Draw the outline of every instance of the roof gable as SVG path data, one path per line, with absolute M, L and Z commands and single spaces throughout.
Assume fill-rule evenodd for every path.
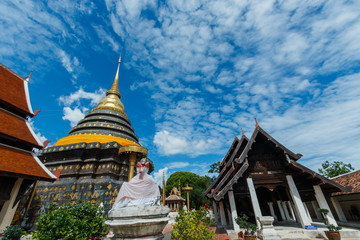
M 28 84 L 27 80 L 17 74 L 0 63 L 0 103 L 8 108 L 12 109 L 10 111 L 18 112 L 25 116 L 33 116 L 33 111 L 30 102 L 29 94 L 28 89 Z

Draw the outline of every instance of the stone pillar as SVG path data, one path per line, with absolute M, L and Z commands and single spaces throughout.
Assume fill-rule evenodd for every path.
M 295 221 L 296 221 L 296 217 L 293 209 L 291 205 L 290 201 L 286 201 L 286 203 L 288 207 L 289 211 L 290 209 L 291 219 Z
M 247 178 L 247 183 L 249 190 L 252 204 L 254 211 L 255 217 L 257 220 L 257 225 L 259 229 L 260 227 L 260 222 L 258 221 L 258 217 L 261 217 L 262 215 L 258 200 L 254 186 L 252 178 Z
M 296 220 L 295 218 L 296 222 L 301 223 L 299 215 L 297 209 L 296 210 L 295 206 L 293 202 L 291 202 L 292 209 L 293 209 L 295 214 Z
M 232 220 L 233 226 L 235 231 L 238 232 L 240 231 L 240 229 L 238 225 L 235 221 L 235 217 L 236 219 L 238 215 L 237 214 L 236 205 L 234 196 L 233 191 L 229 190 L 231 191 L 228 191 L 228 195 L 230 204 Z
M 328 209 L 329 211 L 327 214 L 328 223 L 333 225 L 338 226 L 336 221 L 331 211 L 330 207 L 329 207 L 324 195 L 323 194 L 322 190 L 320 185 L 314 185 L 313 187 L 315 191 L 315 196 L 317 200 L 320 207 L 321 208 Z
M 339 218 L 339 220 L 343 222 L 347 222 L 347 220 L 339 203 L 337 199 L 333 197 L 330 198 L 332 203 Z
M 219 222 L 218 215 L 217 206 L 215 201 L 213 200 L 212 202 L 213 210 L 215 221 L 216 222 L 218 223 Z
M 303 202 L 304 207 L 309 218 L 312 223 L 312 219 L 306 204 L 307 203 Z
M 323 219 L 322 216 L 318 210 L 319 206 L 318 207 L 316 201 L 312 201 L 311 203 L 315 212 L 316 216 L 316 218 L 320 220 Z
M 282 220 L 285 221 L 286 219 L 283 208 L 282 207 L 281 200 L 278 200 L 277 203 L 280 213 Z
M 287 208 L 285 200 L 284 202 L 283 200 L 282 204 L 286 219 L 287 220 L 291 220 L 288 209 Z
M 294 204 L 297 211 L 299 215 L 300 221 L 303 228 L 305 228 L 306 225 L 311 225 L 311 222 L 306 213 L 306 211 L 304 207 L 299 193 L 291 175 L 287 175 L 286 177 L 288 185 L 289 185 L 290 194 L 293 199 Z
M 0 215 L 0 234 L 4 231 L 6 227 L 10 225 L 14 216 L 19 203 L 19 201 L 13 208 L 14 202 L 15 204 L 16 197 L 20 189 L 23 180 L 22 178 L 18 178 L 14 185 L 10 194 L 10 199 L 6 201 L 5 202 L 1 210 Z
M 277 217 L 274 210 L 273 206 L 273 202 L 269 202 L 266 204 L 268 204 L 270 211 L 271 214 L 275 221 L 279 221 L 277 219 Z
M 225 215 L 224 206 L 222 201 L 219 202 L 220 212 L 221 224 L 224 228 L 226 225 L 226 219 Z

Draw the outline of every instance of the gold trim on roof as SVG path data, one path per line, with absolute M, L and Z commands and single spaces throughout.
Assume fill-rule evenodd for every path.
M 147 156 L 148 150 L 148 149 L 139 145 L 136 145 L 132 144 L 134 145 L 129 145 L 120 147 L 119 152 L 119 154 L 126 152 L 131 152 L 140 153 L 144 155 L 142 156 Z

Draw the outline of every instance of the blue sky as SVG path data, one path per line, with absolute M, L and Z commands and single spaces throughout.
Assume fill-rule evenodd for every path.
M 149 149 L 149 156 L 155 163 L 155 179 L 160 180 L 163 169 L 168 175 L 176 171 L 183 170 L 205 175 L 211 163 L 222 159 L 234 138 L 234 131 L 239 135 L 242 127 L 249 138 L 255 126 L 254 117 L 258 119 L 260 126 L 276 139 L 294 152 L 303 154 L 300 163 L 316 171 L 325 160 L 332 161 L 337 160 L 352 164 L 358 170 L 360 165 L 360 1 L 270 1 L 220 1 L 214 0 L 168 1 L 142 0 L 110 1 L 54 1 L 12 1 L 2 0 L 0 4 L 0 62 L 25 77 L 34 69 L 29 85 L 31 101 L 34 110 L 42 110 L 31 122 L 42 140 L 49 139 L 53 143 L 66 135 L 72 126 L 96 105 L 110 87 L 115 75 L 118 57 L 122 53 L 122 61 L 119 86 L 126 112 L 142 145 Z

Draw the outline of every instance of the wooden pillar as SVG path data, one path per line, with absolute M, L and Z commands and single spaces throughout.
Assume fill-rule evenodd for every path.
M 311 225 L 311 222 L 307 215 L 299 193 L 293 179 L 291 175 L 287 175 L 286 177 L 290 192 L 290 194 L 292 198 L 296 209 L 299 215 L 300 221 L 303 228 L 305 228 L 306 225 Z
M 321 208 L 329 210 L 330 211 L 326 214 L 327 216 L 328 222 L 329 224 L 333 224 L 334 226 L 338 226 L 336 221 L 326 200 L 324 195 L 323 194 L 322 190 L 320 185 L 314 185 L 313 187 L 315 191 L 315 196 L 320 207 Z
M 258 200 L 254 186 L 252 178 L 247 178 L 247 183 L 249 190 L 252 204 L 254 211 L 256 221 L 258 229 L 259 227 L 260 229 L 260 222 L 258 220 L 259 217 L 262 217 L 262 215 Z

